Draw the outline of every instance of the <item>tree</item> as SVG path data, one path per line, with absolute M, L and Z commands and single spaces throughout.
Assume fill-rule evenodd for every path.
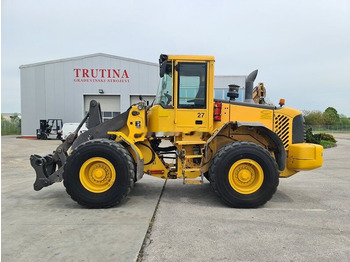
M 349 118 L 345 115 L 344 114 L 340 114 L 339 117 L 339 124 L 344 125 L 350 125 L 350 118 Z
M 339 115 L 336 109 L 332 107 L 328 107 L 324 112 L 322 115 L 324 120 L 324 123 L 327 125 L 333 125 L 337 123 L 338 123 L 339 119 Z
M 305 124 L 308 125 L 323 125 L 324 123 L 323 115 L 321 111 L 304 111 L 303 114 L 304 114 Z

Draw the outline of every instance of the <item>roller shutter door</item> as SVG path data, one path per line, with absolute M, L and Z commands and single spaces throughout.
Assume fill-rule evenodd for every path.
M 135 104 L 140 101 L 139 98 L 138 94 L 137 96 L 130 96 L 130 105 Z M 142 96 L 143 100 L 149 101 L 149 105 L 150 104 L 154 101 L 155 97 L 156 96 Z
M 101 106 L 102 116 L 103 121 L 109 120 L 119 114 L 120 114 L 120 96 L 116 95 L 99 95 L 95 96 L 89 95 L 84 95 L 84 109 L 87 113 L 89 109 L 89 105 L 91 100 L 95 100 L 99 102 Z

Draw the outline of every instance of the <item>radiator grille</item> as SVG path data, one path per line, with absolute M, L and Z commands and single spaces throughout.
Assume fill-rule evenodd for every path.
M 276 116 L 275 114 L 274 124 L 274 128 L 275 132 L 281 139 L 284 145 L 285 149 L 289 148 L 288 147 L 291 143 L 291 132 L 292 130 L 291 125 L 292 123 L 291 118 L 290 118 L 287 116 L 279 114 L 277 114 Z

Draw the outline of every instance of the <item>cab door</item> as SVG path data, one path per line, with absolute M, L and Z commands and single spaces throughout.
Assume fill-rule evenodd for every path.
M 209 71 L 209 63 L 204 61 L 200 62 L 177 61 L 175 65 L 175 83 L 174 88 L 175 94 L 174 98 L 175 114 L 175 125 L 177 130 L 183 132 L 190 132 L 194 131 L 203 132 L 207 132 L 210 126 L 209 119 L 209 104 L 208 97 L 209 83 L 208 79 Z

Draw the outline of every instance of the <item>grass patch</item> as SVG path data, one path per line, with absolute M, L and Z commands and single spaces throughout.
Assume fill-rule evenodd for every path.
M 325 133 L 319 133 L 315 134 L 312 132 L 312 128 L 307 128 L 306 133 L 306 142 L 309 143 L 319 144 L 325 148 L 328 148 L 335 147 L 337 142 L 333 135 Z
M 320 141 L 320 145 L 321 145 L 325 148 L 329 148 L 337 146 L 336 145 L 336 143 L 331 141 L 323 140 Z

